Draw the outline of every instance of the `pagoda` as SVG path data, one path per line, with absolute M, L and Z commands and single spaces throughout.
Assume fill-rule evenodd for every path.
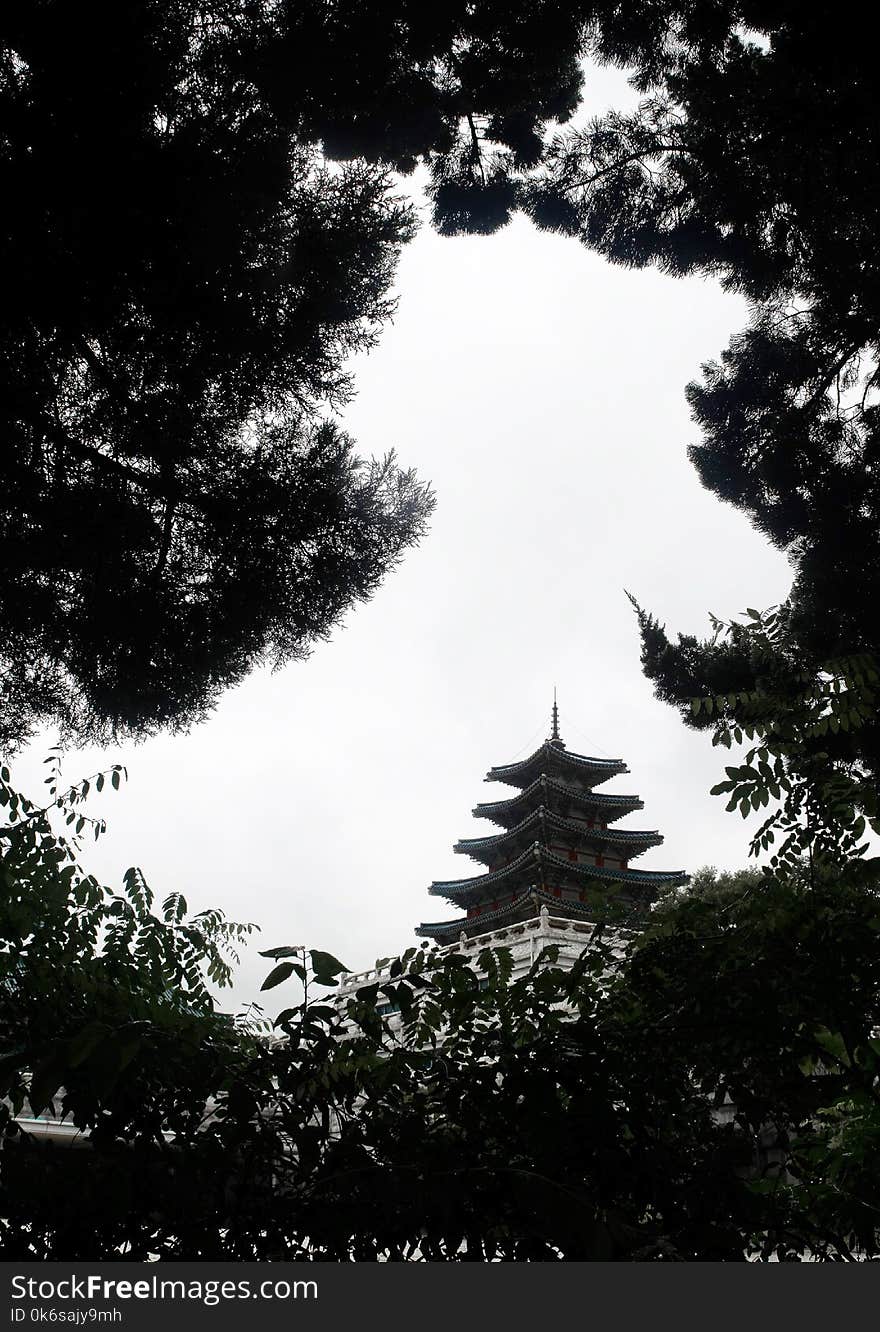
M 685 885 L 689 877 L 681 871 L 631 869 L 633 859 L 664 841 L 659 832 L 613 827 L 623 817 L 644 807 L 636 795 L 608 794 L 597 790 L 606 780 L 630 771 L 621 760 L 589 757 L 569 751 L 560 737 L 558 708 L 554 697 L 550 735 L 536 751 L 520 762 L 492 768 L 484 780 L 512 786 L 517 793 L 509 798 L 477 805 L 472 812 L 502 829 L 493 835 L 459 841 L 453 849 L 486 867 L 484 872 L 472 877 L 431 883 L 429 894 L 442 897 L 466 914 L 444 921 L 423 923 L 415 933 L 445 946 L 540 916 L 594 922 L 607 921 L 632 928 L 642 923 L 661 887 Z

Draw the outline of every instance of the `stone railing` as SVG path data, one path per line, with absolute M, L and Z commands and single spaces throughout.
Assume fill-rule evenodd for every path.
M 596 927 L 595 923 L 551 916 L 547 907 L 543 907 L 537 916 L 470 937 L 462 932 L 459 941 L 428 953 L 428 957 L 439 957 L 451 953 L 477 955 L 485 949 L 495 947 L 516 949 L 516 945 L 530 944 L 531 961 L 538 957 L 541 947 L 551 943 L 563 943 L 576 946 L 578 953 L 584 948 Z M 359 972 L 346 973 L 339 978 L 339 988 L 336 993 L 337 998 L 361 987 L 386 980 L 392 959 Z M 614 934 L 622 939 L 630 937 L 631 931 L 615 929 Z

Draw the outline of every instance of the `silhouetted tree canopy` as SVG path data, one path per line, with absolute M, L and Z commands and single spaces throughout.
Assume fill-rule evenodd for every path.
M 301 657 L 355 599 L 367 597 L 406 547 L 420 536 L 432 502 L 425 488 L 391 462 L 360 463 L 346 435 L 315 417 L 320 404 L 344 402 L 349 389 L 342 360 L 370 343 L 392 307 L 388 292 L 399 247 L 412 232 L 410 212 L 393 196 L 385 170 L 359 161 L 331 171 L 307 141 L 297 139 L 241 75 L 239 42 L 260 40 L 259 14 L 243 6 L 148 3 L 128 5 L 47 3 L 23 7 L 6 19 L 0 104 L 5 213 L 2 415 L 6 450 L 0 532 L 5 577 L 0 607 L 0 664 L 3 698 L 0 739 L 7 746 L 50 719 L 81 739 L 190 724 L 255 663 Z
M 14 746 L 37 724 L 53 721 L 81 739 L 189 725 L 256 662 L 302 656 L 353 600 L 367 596 L 405 548 L 421 535 L 431 503 L 427 489 L 390 462 L 362 466 L 337 428 L 317 421 L 322 407 L 344 403 L 350 388 L 343 361 L 372 343 L 392 308 L 389 289 L 398 252 L 415 227 L 388 174 L 432 158 L 440 174 L 438 209 L 449 209 L 479 137 L 488 133 L 514 168 L 538 160 L 546 121 L 564 119 L 577 105 L 583 11 L 545 2 L 518 9 L 499 4 L 270 4 L 245 0 L 141 0 L 121 6 L 96 0 L 74 7 L 45 0 L 19 8 L 4 19 L 0 65 L 0 166 L 6 203 L 2 242 L 5 292 L 0 407 L 6 447 L 0 540 L 6 576 L 0 607 L 1 743 Z M 493 195 L 478 161 L 472 164 L 484 197 Z M 493 226 L 504 219 L 496 199 L 489 208 Z
M 6 443 L 0 541 L 7 576 L 0 604 L 4 744 L 51 718 L 82 737 L 189 724 L 256 662 L 302 655 L 422 532 L 430 498 L 409 473 L 357 465 L 350 442 L 318 416 L 349 393 L 344 358 L 373 342 L 393 306 L 388 294 L 397 254 L 415 226 L 389 175 L 427 163 L 438 230 L 493 232 L 519 209 L 623 264 L 712 273 L 754 302 L 754 321 L 688 391 L 703 438 L 691 451 L 705 485 L 740 508 L 795 560 L 792 623 L 806 655 L 871 648 L 876 635 L 862 607 L 878 595 L 875 371 L 878 327 L 877 90 L 866 29 L 858 41 L 835 40 L 840 8 L 774 3 L 463 3 L 264 3 L 252 0 L 64 4 L 46 0 L 14 10 L 4 21 L 0 70 L 0 172 L 5 187 L 1 413 Z M 583 128 L 559 129 L 580 104 L 584 58 L 628 67 L 645 100 L 632 116 L 613 112 Z
M 814 671 L 826 658 L 880 649 L 874 606 L 879 603 L 880 437 L 878 356 L 880 352 L 880 94 L 871 56 L 874 20 L 853 40 L 839 6 L 773 4 L 650 8 L 670 21 L 652 54 L 631 34 L 621 31 L 609 48 L 616 59 L 635 66 L 645 99 L 634 115 L 613 114 L 557 138 L 523 197 L 536 222 L 573 234 L 617 264 L 654 265 L 671 274 L 707 272 L 752 302 L 752 322 L 687 391 L 702 437 L 689 451 L 704 486 L 745 513 L 792 560 L 794 580 L 788 604 L 788 647 L 803 670 Z M 683 637 L 673 645 L 655 621 L 645 622 L 645 664 L 667 698 L 682 705 L 701 692 L 728 693 L 755 683 L 750 662 L 738 645 Z M 867 728 L 851 744 L 877 760 L 876 734 Z

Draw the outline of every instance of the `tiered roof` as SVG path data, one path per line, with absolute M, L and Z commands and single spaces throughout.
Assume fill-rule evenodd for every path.
M 614 759 L 600 759 L 567 752 L 562 740 L 550 738 L 527 758 L 512 764 L 493 767 L 484 780 L 500 782 L 524 789 L 540 776 L 557 777 L 576 785 L 591 788 L 615 775 L 628 773 L 629 769 L 623 761 Z
M 630 860 L 664 841 L 659 832 L 609 827 L 612 822 L 643 806 L 638 796 L 597 793 L 594 788 L 612 777 L 630 771 L 621 760 L 595 758 L 568 751 L 558 733 L 558 713 L 554 702 L 552 736 L 523 761 L 491 768 L 485 780 L 502 782 L 520 789 L 516 797 L 477 805 L 472 812 L 501 826 L 501 833 L 459 841 L 454 849 L 486 866 L 486 872 L 471 877 L 432 883 L 428 891 L 467 911 L 453 920 L 423 923 L 416 933 L 448 944 L 464 934 L 482 933 L 533 916 L 546 904 L 557 917 L 631 921 L 647 912 L 660 887 L 687 883 L 685 872 L 630 869 Z
M 643 803 L 638 796 L 595 793 L 591 790 L 579 789 L 543 774 L 515 798 L 494 802 L 477 804 L 472 811 L 475 817 L 482 817 L 510 829 L 538 804 L 564 815 L 582 816 L 587 820 L 591 817 L 608 823 L 643 807 Z
M 615 829 L 597 824 L 587 825 L 579 818 L 566 817 L 541 804 L 504 834 L 472 839 L 464 839 L 455 844 L 454 850 L 493 868 L 510 854 L 535 844 L 553 842 L 562 844 L 571 849 L 617 847 L 626 849 L 629 859 L 653 846 L 661 845 L 664 837 L 655 831 L 624 829 Z

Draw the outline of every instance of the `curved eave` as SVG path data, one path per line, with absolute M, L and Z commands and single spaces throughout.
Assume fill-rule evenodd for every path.
M 417 937 L 436 938 L 455 931 L 456 927 L 460 927 L 462 922 L 461 920 L 450 922 L 425 922 L 414 930 Z
M 484 932 L 486 924 L 509 918 L 528 906 L 534 913 L 537 897 L 546 897 L 534 889 L 527 889 L 518 898 L 495 911 L 488 912 L 479 917 L 480 932 Z M 450 921 L 422 923 L 415 931 L 416 935 L 422 937 L 435 938 L 443 934 L 458 935 L 469 927 L 473 930 L 475 922 L 473 918 L 459 917 Z M 546 895 L 548 902 L 557 900 Z
M 630 849 L 630 856 L 641 854 L 649 848 L 661 845 L 664 839 L 657 830 L 640 830 L 592 828 L 539 807 L 530 813 L 518 824 L 502 833 L 480 838 L 459 840 L 453 848 L 456 853 L 467 854 L 479 861 L 487 863 L 536 829 L 549 830 L 562 836 L 576 838 L 578 842 L 591 845 L 604 845 Z
M 574 863 L 542 848 L 538 852 L 533 846 L 502 869 L 470 878 L 451 881 L 433 881 L 428 890 L 430 895 L 447 897 L 451 902 L 474 895 L 483 896 L 530 870 L 539 876 L 543 870 L 560 871 L 567 877 L 585 883 L 600 881 L 624 883 L 634 886 L 657 887 L 666 885 L 680 886 L 688 882 L 688 875 L 683 871 L 622 870 L 611 867 Z
M 635 795 L 599 794 L 573 787 L 549 777 L 541 776 L 517 796 L 501 801 L 480 803 L 471 811 L 475 817 L 484 818 L 508 827 L 515 821 L 522 821 L 517 817 L 522 809 L 528 810 L 536 802 L 546 804 L 546 793 L 553 793 L 561 799 L 586 810 L 601 810 L 605 818 L 619 818 L 626 814 L 643 808 L 643 801 Z
M 459 917 L 449 921 L 422 923 L 414 932 L 420 937 L 453 941 L 463 933 L 486 933 L 507 923 L 525 911 L 534 914 L 536 909 L 545 904 L 565 918 L 578 917 L 593 921 L 603 912 L 595 903 L 580 903 L 567 900 L 562 901 L 551 894 L 538 889 L 529 888 L 518 897 L 495 910 L 483 913 L 478 917 Z
M 483 779 L 489 782 L 499 782 L 523 788 L 532 783 L 535 774 L 556 769 L 561 772 L 568 772 L 591 785 L 606 781 L 613 776 L 629 772 L 627 765 L 620 759 L 602 759 L 570 752 L 559 742 L 547 741 L 527 758 L 516 763 L 493 767 Z

